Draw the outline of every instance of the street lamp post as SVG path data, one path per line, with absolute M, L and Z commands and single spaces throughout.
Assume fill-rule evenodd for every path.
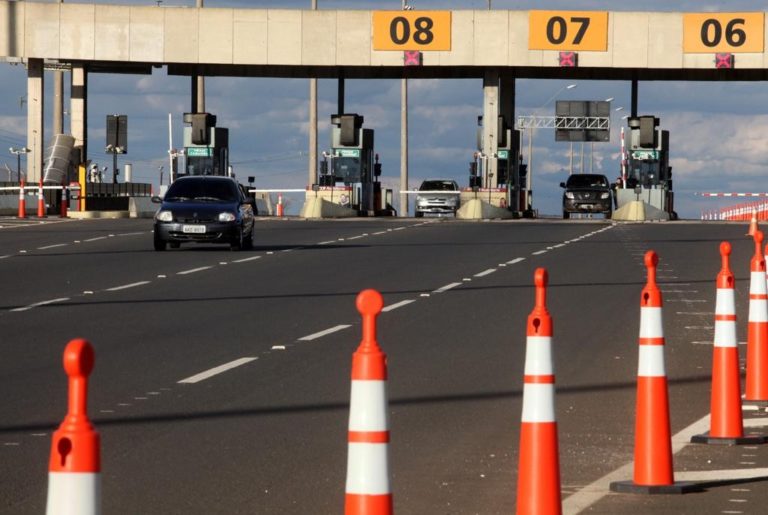
M 27 154 L 31 149 L 24 147 L 10 147 L 9 150 L 11 154 L 15 154 L 17 157 L 17 176 L 18 180 L 21 180 L 21 167 L 20 169 L 21 154 Z

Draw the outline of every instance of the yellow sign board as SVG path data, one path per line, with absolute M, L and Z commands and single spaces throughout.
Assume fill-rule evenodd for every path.
M 529 50 L 591 51 L 607 51 L 608 37 L 608 12 L 588 11 L 544 11 L 532 10 L 529 14 Z
M 764 49 L 764 34 L 765 28 L 764 13 L 751 12 L 753 13 L 689 13 L 683 14 L 683 53 L 762 53 Z
M 451 11 L 374 11 L 372 20 L 373 34 L 373 49 L 383 51 L 395 50 L 400 51 L 451 51 Z

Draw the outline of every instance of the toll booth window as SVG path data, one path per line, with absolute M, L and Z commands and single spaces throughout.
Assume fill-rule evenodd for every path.
M 361 166 L 359 158 L 351 157 L 337 157 L 334 161 L 334 174 L 337 180 L 343 181 L 345 183 L 352 183 L 361 182 Z
M 187 175 L 215 175 L 215 172 L 213 158 L 209 157 L 188 157 L 187 162 Z

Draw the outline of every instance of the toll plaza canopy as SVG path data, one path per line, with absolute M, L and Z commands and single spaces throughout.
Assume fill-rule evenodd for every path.
M 171 74 L 295 77 L 338 77 L 342 69 L 344 77 L 481 77 L 488 67 L 512 68 L 516 77 L 556 77 L 657 80 L 766 80 L 768 57 L 765 47 L 765 16 L 763 12 L 725 13 L 464 10 L 430 11 L 308 10 L 207 8 L 23 2 L 0 0 L 0 59 L 13 62 L 40 59 L 70 63 L 87 63 L 90 71 L 151 72 L 151 66 L 168 65 Z

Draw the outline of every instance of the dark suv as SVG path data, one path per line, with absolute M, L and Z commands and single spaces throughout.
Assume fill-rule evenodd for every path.
M 611 218 L 613 204 L 611 186 L 606 176 L 598 174 L 575 174 L 570 176 L 566 182 L 561 182 L 559 186 L 565 189 L 562 200 L 563 218 L 568 219 L 571 213 L 603 213 L 606 219 Z

